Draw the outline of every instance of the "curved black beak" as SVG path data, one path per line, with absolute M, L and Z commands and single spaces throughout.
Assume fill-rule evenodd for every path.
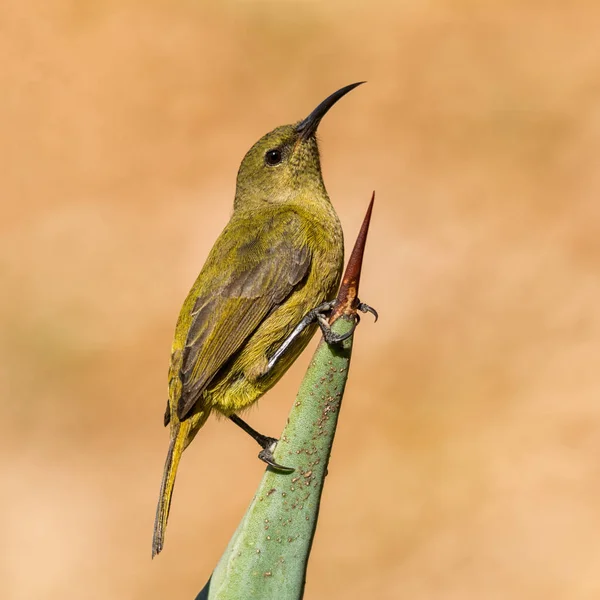
M 346 86 L 340 89 L 329 96 L 323 101 L 311 112 L 309 116 L 304 119 L 296 126 L 296 130 L 300 135 L 302 139 L 307 139 L 315 133 L 322 118 L 336 102 L 353 89 L 366 82 L 362 82 L 354 83 Z

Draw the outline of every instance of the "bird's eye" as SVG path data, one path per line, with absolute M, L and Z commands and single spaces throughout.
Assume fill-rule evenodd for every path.
M 278 148 L 272 149 L 267 151 L 265 155 L 265 161 L 267 165 L 272 166 L 279 164 L 282 160 L 282 151 Z

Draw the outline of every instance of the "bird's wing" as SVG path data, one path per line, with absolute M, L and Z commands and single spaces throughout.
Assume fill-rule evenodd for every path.
M 206 388 L 222 366 L 237 352 L 270 312 L 284 301 L 305 278 L 309 271 L 311 259 L 310 250 L 302 238 L 303 222 L 297 214 L 289 213 L 285 217 L 271 220 L 259 229 L 255 225 L 238 228 L 235 223 L 226 229 L 217 243 L 221 245 L 220 251 L 212 252 L 209 261 L 217 262 L 223 260 L 221 280 L 216 287 L 198 282 L 200 291 L 191 313 L 191 321 L 183 353 L 180 373 L 182 392 L 177 405 L 177 415 L 181 421 L 188 416 Z M 205 266 L 199 279 L 208 271 Z

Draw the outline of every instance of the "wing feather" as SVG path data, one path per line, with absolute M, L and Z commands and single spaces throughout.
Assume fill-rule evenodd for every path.
M 223 245 L 225 252 L 212 253 L 207 262 L 218 260 L 219 255 L 227 257 L 227 265 L 231 272 L 224 277 L 216 288 L 198 281 L 200 291 L 191 313 L 191 321 L 184 349 L 180 375 L 182 383 L 182 392 L 177 405 L 177 414 L 180 420 L 188 417 L 204 391 L 222 367 L 243 345 L 272 310 L 285 301 L 309 273 L 311 259 L 310 250 L 300 234 L 302 230 L 301 218 L 293 212 L 283 218 L 273 219 L 262 228 L 234 225 L 226 229 L 217 243 Z M 240 244 L 239 235 L 242 231 L 247 238 L 249 230 L 251 238 Z M 207 270 L 205 266 L 199 280 Z

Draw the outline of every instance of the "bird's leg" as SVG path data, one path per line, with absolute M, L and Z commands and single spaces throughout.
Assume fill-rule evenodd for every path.
M 323 315 L 329 313 L 333 307 L 334 302 L 325 302 L 309 311 L 305 316 L 298 324 L 289 336 L 285 340 L 269 360 L 267 367 L 267 372 L 272 368 L 293 342 L 305 329 L 317 320 L 319 314 Z
M 329 344 L 338 344 L 351 336 L 360 320 L 358 313 L 350 331 L 344 334 L 337 334 L 332 331 L 326 316 L 334 306 L 334 301 L 324 303 L 309 311 L 273 355 L 268 362 L 266 369 L 261 373 L 262 377 L 269 372 L 289 347 L 305 329 L 316 321 L 322 330 L 325 341 Z M 263 449 L 259 454 L 259 458 L 277 470 L 289 473 L 295 469 L 278 464 L 272 455 L 278 440 L 261 434 L 236 415 L 231 415 L 229 419 L 251 436 Z M 358 301 L 356 308 L 363 313 L 370 312 L 375 316 L 375 322 L 378 318 L 377 311 L 368 305 Z
M 292 332 L 284 341 L 270 359 L 267 366 L 267 372 L 272 368 L 293 342 L 307 327 L 317 321 L 322 332 L 325 340 L 328 344 L 333 345 L 338 344 L 350 337 L 353 333 L 356 326 L 361 319 L 357 313 L 355 322 L 352 328 L 349 332 L 342 334 L 337 334 L 332 331 L 327 318 L 335 303 L 331 301 L 322 304 L 309 311 Z M 375 322 L 378 318 L 378 312 L 368 305 L 359 301 L 356 308 L 363 313 L 370 312 L 375 316 Z
M 278 441 L 277 439 L 262 435 L 243 420 L 235 414 L 229 417 L 231 421 L 237 425 L 243 430 L 251 436 L 262 448 L 267 448 Z
M 263 448 L 258 457 L 273 468 L 286 473 L 291 473 L 295 469 L 278 464 L 273 457 L 273 452 L 278 442 L 278 440 L 274 438 L 262 435 L 243 420 L 236 415 L 230 415 L 230 420 L 237 425 L 247 433 Z

